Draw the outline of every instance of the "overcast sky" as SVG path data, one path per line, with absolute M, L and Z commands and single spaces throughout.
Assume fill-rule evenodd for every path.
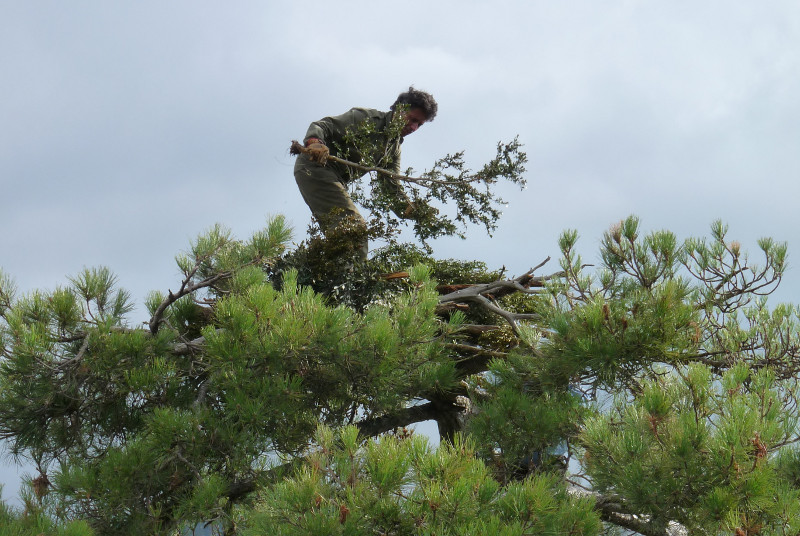
M 149 290 L 177 289 L 179 274 L 173 259 L 195 236 L 218 221 L 243 239 L 264 225 L 268 215 L 285 214 L 302 240 L 311 215 L 294 184 L 289 142 L 302 137 L 311 121 L 358 106 L 385 109 L 411 84 L 435 95 L 440 114 L 404 142 L 402 166 L 422 170 L 444 154 L 465 149 L 467 162 L 477 168 L 493 155 L 496 142 L 519 136 L 529 156 L 526 191 L 503 188 L 509 204 L 493 238 L 471 228 L 468 240 L 448 239 L 434 242 L 435 256 L 483 260 L 517 275 L 552 255 L 547 271 L 557 269 L 557 237 L 563 229 L 579 229 L 584 260 L 595 263 L 602 231 L 631 213 L 639 216 L 646 229 L 671 229 L 681 238 L 708 234 L 709 224 L 718 218 L 730 224 L 730 235 L 758 258 L 756 239 L 766 235 L 789 243 L 790 267 L 778 298 L 800 303 L 797 212 L 800 167 L 800 5 L 794 0 L 734 1 L 458 0 L 388 2 L 152 1 L 125 2 L 38 0 L 0 0 L 0 269 L 15 279 L 20 292 L 54 288 L 85 267 L 108 266 L 140 306 L 130 324 L 144 321 L 141 304 Z M 12 467 L 0 471 L 6 499 L 15 497 L 18 477 Z

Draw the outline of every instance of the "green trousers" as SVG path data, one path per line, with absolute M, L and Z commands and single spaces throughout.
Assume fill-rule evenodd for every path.
M 338 222 L 343 218 L 350 219 L 365 228 L 366 224 L 349 195 L 343 179 L 331 168 L 314 163 L 306 155 L 302 154 L 297 157 L 294 169 L 294 176 L 299 189 L 304 200 L 322 226 L 323 232 L 327 234 L 331 226 L 337 224 L 337 218 L 330 219 L 331 212 L 335 209 L 340 208 Z M 366 238 L 355 244 L 359 259 L 366 260 L 368 252 L 368 242 Z

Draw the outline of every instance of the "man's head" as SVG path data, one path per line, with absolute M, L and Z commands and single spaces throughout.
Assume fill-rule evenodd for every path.
M 414 132 L 423 124 L 434 119 L 438 110 L 438 106 L 432 95 L 426 92 L 414 89 L 412 85 L 407 91 L 400 94 L 391 108 L 392 112 L 399 104 L 408 108 L 405 113 L 406 125 L 401 132 L 402 137 Z

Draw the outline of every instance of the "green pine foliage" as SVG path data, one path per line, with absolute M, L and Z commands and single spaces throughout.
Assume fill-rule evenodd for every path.
M 756 534 L 796 534 L 800 528 L 800 490 L 787 481 L 772 453 L 794 441 L 797 433 L 798 415 L 794 392 L 786 392 L 770 369 L 753 370 L 740 362 L 718 377 L 704 364 L 692 364 L 644 384 L 642 394 L 631 401 L 618 398 L 611 412 L 588 420 L 582 437 L 586 450 L 585 467 L 596 491 L 613 494 L 624 502 L 631 512 L 648 516 L 650 525 L 657 527 L 671 521 L 678 521 L 692 534 L 718 534 L 722 531 L 732 533 L 738 529 Z
M 279 216 L 246 241 L 217 225 L 201 235 L 176 260 L 183 277 L 170 289 L 147 297 L 148 322 L 130 325 L 131 298 L 106 267 L 83 270 L 64 287 L 17 296 L 11 279 L 0 272 L 0 433 L 14 458 L 30 461 L 38 469 L 21 511 L 0 510 L 1 534 L 183 534 L 206 522 L 217 534 L 609 534 L 627 530 L 661 536 L 681 529 L 693 534 L 798 534 L 800 469 L 796 379 L 800 362 L 797 307 L 766 302 L 786 270 L 786 245 L 765 239 L 759 242 L 764 261 L 755 265 L 719 221 L 707 237 L 680 241 L 669 231 L 644 232 L 634 216 L 612 227 L 601 239 L 598 268 L 583 263 L 575 231 L 562 234 L 560 268 L 549 274 L 530 273 L 511 278 L 478 262 L 433 259 L 424 248 L 398 244 L 386 227 L 342 228 L 342 236 L 312 232 L 308 240 L 289 252 L 290 230 Z M 388 242 L 365 263 L 352 262 L 352 232 L 375 232 Z M 430 419 L 438 424 L 441 444 L 437 449 L 405 428 Z
M 481 458 L 494 467 L 498 480 L 505 482 L 545 470 L 563 472 L 565 460 L 562 453 L 556 451 L 568 441 L 574 439 L 579 430 L 578 426 L 588 409 L 579 393 L 569 389 L 565 384 L 546 384 L 535 366 L 535 361 L 527 358 L 522 352 L 512 352 L 506 360 L 496 359 L 490 363 L 488 374 L 471 378 L 471 399 L 474 406 L 467 428 L 478 445 L 477 451 Z
M 0 502 L 0 536 L 94 536 L 95 532 L 85 520 L 59 521 L 59 501 L 55 500 L 46 493 L 34 483 L 27 481 L 21 493 L 22 508 L 13 508 Z
M 392 435 L 364 442 L 355 427 L 347 427 L 336 433 L 326 427 L 318 430 L 316 450 L 309 455 L 307 463 L 292 477 L 262 493 L 254 514 L 248 516 L 242 535 L 272 534 L 283 535 L 355 535 L 378 534 L 419 535 L 469 535 L 598 534 L 600 527 L 599 517 L 593 509 L 593 498 L 571 496 L 557 477 L 542 474 L 503 487 L 493 476 L 490 469 L 475 456 L 475 448 L 471 441 L 458 437 L 454 443 L 432 449 L 425 438 L 414 435 Z

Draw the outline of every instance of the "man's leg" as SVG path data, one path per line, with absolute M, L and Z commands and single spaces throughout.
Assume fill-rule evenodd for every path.
M 341 216 L 348 219 L 359 228 L 366 229 L 366 223 L 359 213 L 338 175 L 329 168 L 311 162 L 306 155 L 299 155 L 295 164 L 294 171 L 296 182 L 304 200 L 320 223 L 324 233 L 326 225 L 330 225 L 331 212 L 335 209 L 340 209 Z M 367 260 L 368 244 L 366 236 L 355 245 L 359 256 L 362 260 Z

